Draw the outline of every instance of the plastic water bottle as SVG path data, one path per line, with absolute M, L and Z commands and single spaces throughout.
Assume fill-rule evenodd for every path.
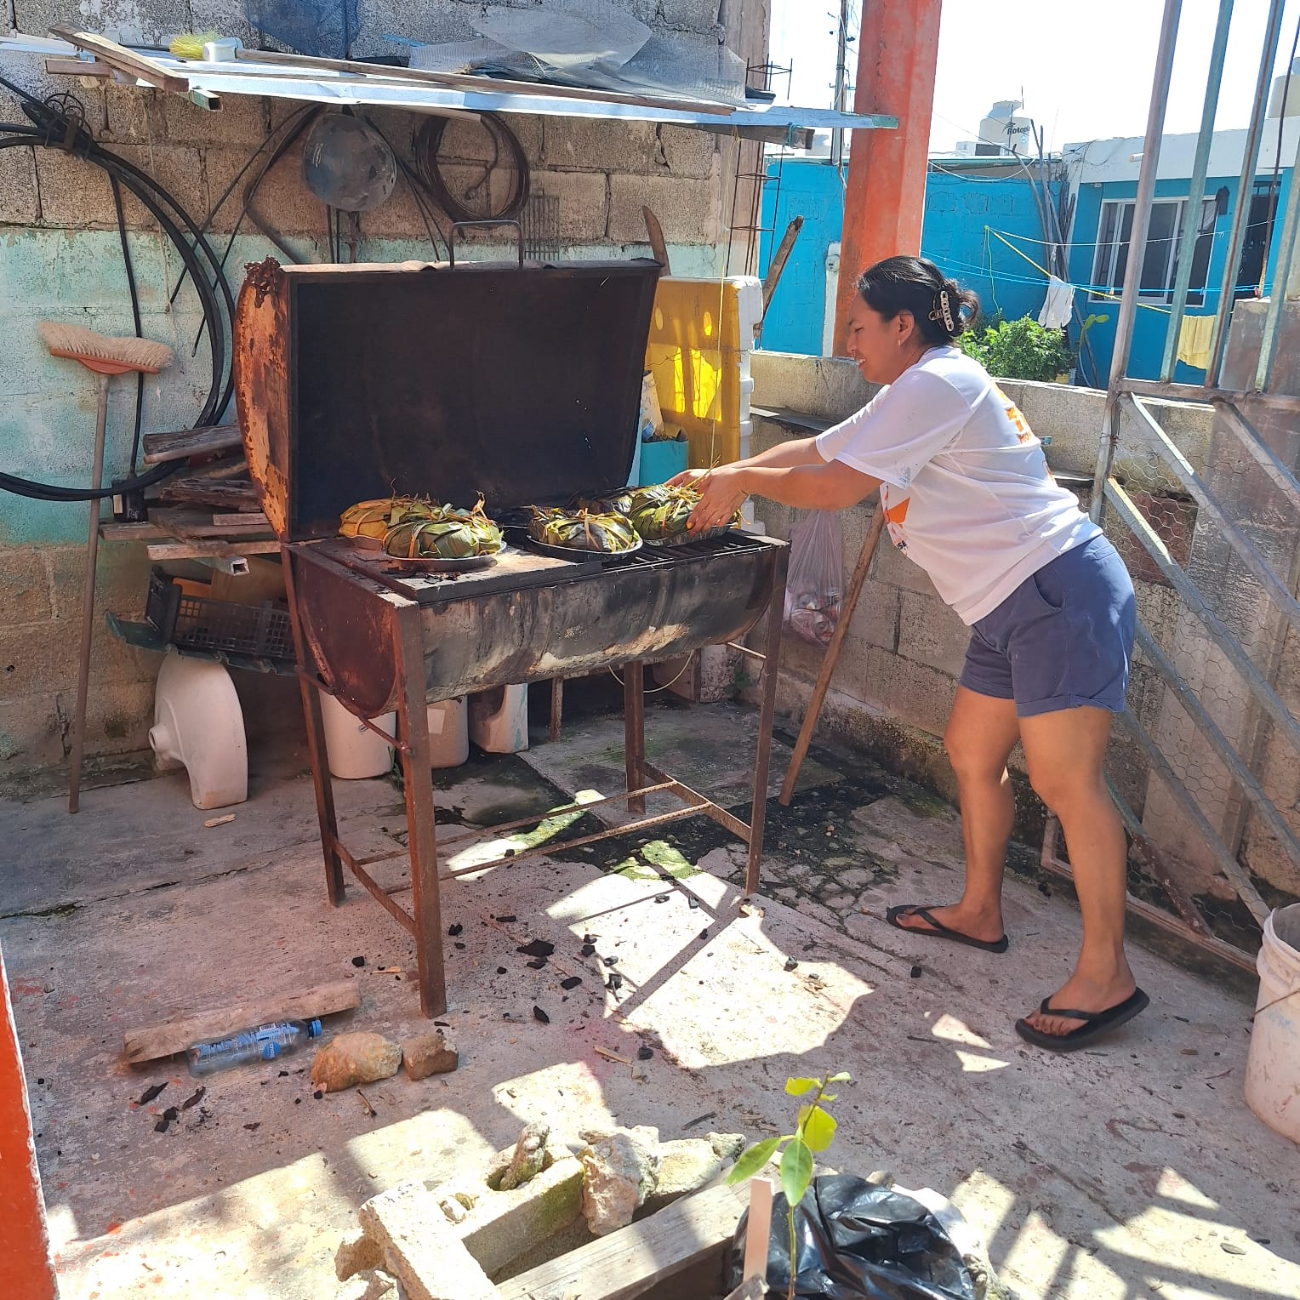
M 322 1034 L 321 1020 L 314 1019 L 308 1022 L 293 1020 L 280 1021 L 240 1032 L 218 1040 L 196 1043 L 185 1050 L 190 1075 L 203 1076 L 254 1060 L 273 1060 L 298 1050 Z

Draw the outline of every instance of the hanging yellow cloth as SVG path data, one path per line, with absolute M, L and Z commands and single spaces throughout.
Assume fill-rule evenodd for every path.
M 1214 320 L 1214 315 L 1184 316 L 1180 328 L 1177 355 L 1178 360 L 1192 367 L 1203 370 L 1208 368 L 1210 357 L 1210 346 Z

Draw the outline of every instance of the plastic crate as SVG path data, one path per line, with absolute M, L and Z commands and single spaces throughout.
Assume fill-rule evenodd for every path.
M 186 649 L 232 652 L 271 659 L 292 661 L 295 657 L 290 616 L 287 611 L 268 602 L 260 606 L 217 601 L 185 593 L 170 576 L 156 569 L 151 572 L 146 608 L 146 618 L 167 642 Z

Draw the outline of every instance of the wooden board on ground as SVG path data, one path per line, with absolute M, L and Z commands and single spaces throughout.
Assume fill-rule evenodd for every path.
M 502 1300 L 565 1300 L 576 1293 L 584 1300 L 631 1300 L 656 1284 L 716 1254 L 721 1271 L 722 1253 L 749 1201 L 748 1185 L 722 1186 L 689 1196 L 642 1220 L 498 1285 Z
M 127 1062 L 135 1064 L 172 1055 L 197 1042 L 283 1019 L 308 1019 L 356 1008 L 361 1001 L 360 986 L 357 980 L 344 980 L 321 985 L 305 990 L 253 998 L 228 1006 L 188 1015 L 176 1016 L 163 1021 L 128 1030 L 124 1035 L 124 1050 Z
M 150 465 L 235 449 L 242 446 L 241 433 L 235 424 L 193 428 L 179 431 L 147 433 L 142 438 L 144 464 Z

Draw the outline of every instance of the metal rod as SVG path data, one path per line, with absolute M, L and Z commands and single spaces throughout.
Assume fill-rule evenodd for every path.
M 760 652 L 754 650 L 738 642 L 729 641 L 724 643 L 729 648 L 742 654 L 760 661 L 765 661 L 766 656 Z
M 1193 943 L 1202 949 L 1241 969 L 1254 972 L 1256 968 L 1254 957 L 1210 935 L 1203 935 L 1186 926 L 1177 918 L 1130 894 L 1125 897 L 1128 910 L 1167 932 Z M 1071 882 L 1074 878 L 1071 868 L 1054 855 L 1060 825 L 1054 817 L 1049 817 L 1046 825 L 1040 864 L 1044 869 Z
M 1209 607 L 1195 584 L 1172 558 L 1163 542 L 1150 526 L 1123 489 L 1112 477 L 1106 480 L 1105 492 L 1108 498 L 1191 610 L 1200 620 L 1215 643 L 1221 649 L 1295 750 L 1300 754 L 1300 726 L 1225 626 Z
M 1237 279 L 1247 229 L 1267 103 L 1280 34 L 1285 0 L 1271 0 L 1251 116 L 1244 147 L 1242 165 L 1221 288 L 1211 337 L 1209 366 L 1206 373 L 1206 385 L 1218 384 L 1225 355 L 1229 320 L 1234 304 Z
M 551 686 L 550 717 L 549 738 L 552 743 L 558 742 L 561 737 L 562 725 L 563 697 L 564 680 L 561 676 L 552 679 Z
M 758 893 L 768 793 L 770 754 L 779 673 L 783 616 L 789 559 L 789 552 L 783 549 L 776 556 L 768 595 L 764 647 L 766 659 L 762 679 L 762 702 L 758 725 L 757 746 L 752 786 L 752 798 L 746 874 L 746 895 Z
M 1105 499 L 1104 489 L 1117 441 L 1119 424 L 1118 385 L 1126 373 L 1141 285 L 1141 277 L 1181 11 L 1181 0 L 1166 0 L 1164 9 L 1129 243 L 1128 255 L 1112 351 L 1107 396 L 1089 513 L 1094 522 L 1101 522 Z
M 708 797 L 679 781 L 673 779 L 652 764 L 647 762 L 642 765 L 644 774 L 655 780 L 663 780 L 669 783 L 672 793 L 705 812 L 714 820 L 748 844 L 750 835 L 750 827 L 732 814 L 723 809 Z M 710 813 L 709 809 L 717 810 Z
M 626 787 L 630 792 L 642 784 L 642 764 L 644 760 L 644 663 L 639 660 L 627 663 L 624 670 L 625 756 Z M 628 800 L 629 811 L 637 816 L 645 812 L 645 798 L 634 796 Z
M 358 860 L 353 856 L 335 835 L 332 839 L 334 849 L 342 858 L 348 868 L 373 897 L 377 899 L 399 922 L 414 937 L 417 933 L 415 918 L 389 897 L 388 893 L 373 879 Z
M 1215 403 L 1215 410 L 1223 419 L 1229 429 L 1235 433 L 1247 451 L 1256 461 L 1275 486 L 1287 496 L 1294 508 L 1300 511 L 1300 483 L 1274 451 L 1265 441 L 1235 405 L 1227 401 Z
M 1212 50 L 1201 123 L 1177 255 L 1175 284 L 1159 377 L 1167 382 L 1172 376 L 1176 362 L 1180 329 L 1186 306 L 1195 247 L 1199 233 L 1201 208 L 1204 192 L 1233 7 L 1233 0 L 1220 0 L 1218 18 Z
M 299 667 L 297 671 L 306 681 L 320 692 L 331 697 L 355 717 L 364 727 L 378 735 L 399 752 L 405 753 L 409 751 L 409 745 L 397 737 L 386 732 L 370 719 L 340 691 L 326 683 L 316 674 Z
M 476 834 L 474 842 L 495 838 L 508 832 L 526 827 L 536 827 L 548 820 L 574 812 L 585 812 L 610 802 L 625 802 L 654 793 L 669 792 L 676 783 L 669 778 L 664 778 L 664 783 L 581 802 L 575 802 L 549 810 L 541 816 L 534 816 L 484 828 Z
M 1127 709 L 1119 715 L 1121 722 L 1143 750 L 1153 768 L 1158 772 L 1177 805 L 1200 835 L 1222 873 L 1234 887 L 1242 901 L 1261 925 L 1270 913 L 1245 871 L 1226 848 L 1202 811 L 1171 767 L 1160 748 L 1134 715 Z
M 1227 514 L 1207 484 L 1201 479 L 1185 456 L 1155 420 L 1139 397 L 1126 395 L 1125 399 L 1139 416 L 1139 427 L 1153 446 L 1170 464 L 1179 480 L 1217 527 L 1235 552 L 1296 630 L 1300 632 L 1300 605 L 1258 549 Z
M 1300 231 L 1300 185 L 1295 184 L 1295 177 L 1300 174 L 1300 137 L 1297 138 L 1297 148 L 1281 234 L 1277 244 L 1278 249 L 1255 375 L 1255 390 L 1266 391 L 1270 385 L 1276 355 L 1282 315 L 1287 299 L 1287 293 L 1297 236 Z
M 1146 835 L 1140 822 L 1109 776 L 1104 775 L 1107 790 L 1138 853 L 1145 859 L 1161 887 L 1165 890 L 1182 918 L 1191 929 L 1202 935 L 1209 933 L 1205 921 L 1195 903 L 1186 891 L 1167 861 L 1167 855 Z
M 87 553 L 84 581 L 80 655 L 70 766 L 69 813 L 74 815 L 78 810 L 87 718 L 90 663 L 94 624 L 95 594 L 99 532 L 100 499 L 96 497 L 89 502 Z M 97 409 L 92 472 L 92 489 L 97 491 L 102 487 L 109 384 L 109 375 L 97 374 Z
M 1279 841 L 1287 848 L 1295 865 L 1300 866 L 1300 843 L 1243 759 L 1144 625 L 1139 621 L 1137 625 L 1137 640 L 1158 674 L 1175 693 L 1179 701 L 1266 822 Z
M 526 848 L 485 862 L 441 873 L 438 879 L 446 881 L 506 864 L 511 864 L 530 857 L 556 853 L 613 838 L 634 834 L 703 814 L 708 810 L 693 806 L 641 819 L 578 838 Z

